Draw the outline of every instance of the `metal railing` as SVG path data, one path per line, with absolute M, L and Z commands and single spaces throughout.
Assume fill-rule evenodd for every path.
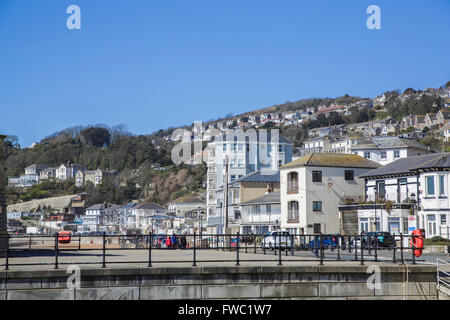
M 447 288 L 448 289 L 450 289 L 450 262 L 438 258 L 436 259 L 437 271 L 437 288 L 439 291 L 441 285 Z M 444 267 L 446 266 L 448 267 L 448 271 L 444 271 L 443 267 Z
M 423 249 L 413 245 L 415 235 L 394 235 L 390 238 L 383 239 L 365 234 L 344 235 L 336 234 L 288 235 L 281 233 L 270 236 L 266 234 L 204 234 L 174 235 L 160 234 L 138 235 L 110 235 L 105 234 L 93 236 L 70 235 L 70 240 L 63 235 L 7 235 L 7 248 L 4 255 L 4 262 L 0 266 L 7 270 L 13 266 L 53 265 L 56 270 L 63 264 L 99 264 L 104 268 L 109 264 L 146 264 L 149 268 L 156 263 L 160 264 L 177 263 L 192 263 L 193 267 L 200 263 L 216 263 L 233 262 L 237 265 L 246 262 L 276 262 L 281 265 L 285 262 L 294 262 L 315 261 L 322 265 L 326 262 L 333 261 L 356 261 L 363 265 L 367 262 L 417 263 L 416 251 Z M 141 250 L 146 251 L 146 260 L 135 260 L 123 258 L 114 261 L 108 258 L 112 253 L 121 250 Z M 68 253 L 92 252 L 86 255 L 97 259 L 78 261 L 61 261 L 61 257 Z M 32 261 L 28 263 L 15 263 L 10 260 L 19 257 L 27 259 L 28 256 L 45 257 L 45 261 Z M 156 252 L 164 252 L 172 250 L 171 260 L 154 259 Z M 180 250 L 192 251 L 192 258 L 186 260 L 186 254 L 180 254 Z M 198 259 L 198 252 L 209 252 L 206 259 Z M 228 254 L 234 250 L 236 254 Z

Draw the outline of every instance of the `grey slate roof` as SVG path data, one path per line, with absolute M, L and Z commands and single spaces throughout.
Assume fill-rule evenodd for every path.
M 157 204 L 152 202 L 147 202 L 149 203 L 141 203 L 140 205 L 136 206 L 136 209 L 151 210 L 165 210 L 165 208 Z
M 101 210 L 105 209 L 105 205 L 102 203 L 98 204 L 95 204 L 90 207 L 86 209 L 86 211 L 89 210 Z
M 270 192 L 261 197 L 242 203 L 241 204 L 242 206 L 246 205 L 257 204 L 279 203 L 280 203 L 280 192 Z
M 253 172 L 242 177 L 230 183 L 230 185 L 239 184 L 237 183 L 246 182 L 280 182 L 280 172 L 278 171 L 270 170 L 272 171 L 266 170 L 262 170 L 254 172 Z
M 428 147 L 419 143 L 414 140 L 405 138 L 395 137 L 374 137 L 369 140 L 351 147 L 352 150 L 363 149 L 381 149 L 402 148 L 412 148 L 424 150 L 428 151 Z
M 413 172 L 417 170 L 431 168 L 441 168 L 450 167 L 450 153 L 439 153 L 437 154 L 430 154 L 399 159 L 391 163 L 376 169 L 367 172 L 359 177 L 363 178 L 368 177 L 380 176 L 405 174 Z

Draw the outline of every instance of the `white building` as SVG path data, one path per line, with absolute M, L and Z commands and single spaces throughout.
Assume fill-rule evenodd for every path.
M 398 159 L 427 154 L 432 152 L 429 148 L 413 140 L 399 137 L 373 137 L 359 143 L 351 147 L 351 152 L 365 158 L 373 161 L 382 165 L 386 165 Z
M 56 170 L 56 179 L 66 181 L 64 180 L 70 179 L 75 177 L 76 173 L 80 170 L 85 171 L 86 169 L 82 166 L 78 164 L 72 164 L 69 162 L 66 164 L 61 164 Z
M 241 234 L 250 234 L 252 233 L 256 235 L 267 234 L 266 232 L 278 230 L 280 226 L 281 217 L 280 196 L 280 192 L 270 192 L 263 196 L 240 204 L 241 210 Z
M 450 202 L 449 198 L 450 170 L 450 153 L 441 153 L 439 154 L 431 154 L 400 159 L 387 165 L 363 174 L 361 178 L 366 179 L 366 196 L 368 201 L 374 201 L 369 205 L 357 205 L 352 208 L 358 212 L 358 231 L 385 231 L 398 234 L 402 233 L 407 234 L 418 228 L 425 229 L 427 239 L 436 236 L 449 237 Z M 348 205 L 347 211 L 351 209 Z M 377 199 L 377 205 L 374 204 Z
M 365 183 L 363 179 L 358 178 L 358 176 L 372 169 L 379 167 L 376 163 L 353 154 L 319 153 L 313 153 L 280 167 L 280 192 L 281 214 L 281 229 L 286 230 L 293 234 L 334 233 L 339 233 L 339 217 L 338 206 L 343 199 L 363 197 Z
M 226 167 L 228 166 L 228 184 L 250 173 L 260 170 L 277 170 L 282 165 L 291 161 L 292 157 L 292 143 L 281 137 L 272 136 L 271 131 L 267 131 L 265 138 L 261 130 L 256 131 L 251 128 L 245 132 L 231 131 L 219 137 L 208 145 L 209 155 L 208 154 L 207 191 L 207 211 L 208 221 L 210 217 L 217 217 L 223 213 L 216 210 L 217 205 L 216 192 L 225 185 Z

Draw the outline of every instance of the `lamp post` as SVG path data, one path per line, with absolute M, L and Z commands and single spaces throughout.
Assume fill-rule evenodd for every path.
M 375 201 L 374 199 L 375 209 L 374 208 L 375 227 L 375 231 L 380 231 L 378 230 L 377 219 L 377 206 L 376 208 L 377 203 L 378 191 L 376 185 L 374 188 Z

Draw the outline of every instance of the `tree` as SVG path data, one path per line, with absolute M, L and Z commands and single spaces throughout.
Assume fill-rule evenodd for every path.
M 111 137 L 111 136 L 108 130 L 104 128 L 100 127 L 91 127 L 81 131 L 81 134 L 85 139 L 87 143 L 93 146 L 100 147 L 106 146 L 110 143 Z

